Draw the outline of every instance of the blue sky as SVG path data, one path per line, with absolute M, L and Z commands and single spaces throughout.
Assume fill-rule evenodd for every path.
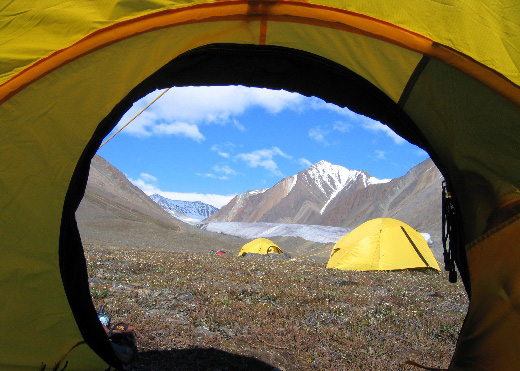
M 172 199 L 193 201 L 200 200 L 220 208 L 235 195 L 251 190 L 271 187 L 283 178 L 295 174 L 322 159 L 353 170 L 364 170 L 376 178 L 395 178 L 403 175 L 414 166 L 429 157 L 426 152 L 407 142 L 381 123 L 318 99 L 288 92 L 238 86 L 172 88 L 97 153 L 121 171 L 135 184 L 148 194 L 157 193 Z M 114 130 L 120 127 L 161 93 L 157 90 L 134 104 Z

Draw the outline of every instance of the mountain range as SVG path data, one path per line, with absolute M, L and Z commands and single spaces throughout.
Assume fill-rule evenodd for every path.
M 399 178 L 380 180 L 363 171 L 353 170 L 321 161 L 294 175 L 283 179 L 271 188 L 247 192 L 237 196 L 222 208 L 199 223 L 200 229 L 181 220 L 199 220 L 215 210 L 208 205 L 172 201 L 156 195 L 153 200 L 133 184 L 119 171 L 98 155 L 92 159 L 89 178 L 85 194 L 76 215 L 83 243 L 91 245 L 143 247 L 151 246 L 182 251 L 204 251 L 220 249 L 237 252 L 248 239 L 230 236 L 225 230 L 231 228 L 235 236 L 245 237 L 247 233 L 239 233 L 238 229 L 250 230 L 254 223 L 265 226 L 263 234 L 275 236 L 274 230 L 291 230 L 290 234 L 270 238 L 291 253 L 311 250 L 321 246 L 318 242 L 298 237 L 317 233 L 316 224 L 333 228 L 319 233 L 331 234 L 339 227 L 349 230 L 370 219 L 380 217 L 392 217 L 402 220 L 421 232 L 429 233 L 435 242 L 432 248 L 438 259 L 443 255 L 439 244 L 441 233 L 441 175 L 431 160 L 424 161 Z M 231 222 L 227 228 L 221 222 Z M 203 214 L 193 215 L 199 211 Z
M 270 222 L 304 224 L 321 224 L 317 222 L 330 202 L 342 191 L 348 192 L 372 184 L 383 183 L 390 180 L 379 180 L 362 171 L 347 169 L 341 166 L 332 164 L 326 161 L 321 161 L 295 175 L 285 178 L 269 189 L 250 191 L 237 196 L 208 219 L 208 221 L 265 222 Z
M 206 222 L 259 222 L 322 225 L 353 228 L 368 220 L 379 217 L 392 217 L 403 221 L 418 230 L 430 233 L 439 239 L 441 224 L 441 188 L 442 176 L 431 160 L 427 159 L 399 178 L 379 180 L 364 171 L 347 169 L 341 166 L 332 164 L 326 161 L 321 161 L 294 175 L 283 179 L 271 188 L 247 192 L 237 196 L 207 219 Z
M 175 218 L 187 223 L 193 224 L 209 217 L 218 210 L 216 207 L 199 201 L 190 201 L 172 200 L 157 194 L 153 194 L 149 197 L 154 201 L 172 216 Z
M 153 247 L 181 251 L 205 251 L 219 249 L 237 251 L 248 240 L 202 230 L 174 218 L 143 192 L 129 181 L 122 173 L 101 157 L 96 155 L 91 162 L 89 177 L 84 197 L 76 213 L 76 217 L 82 241 L 85 245 L 108 246 L 114 247 L 121 246 L 139 248 Z

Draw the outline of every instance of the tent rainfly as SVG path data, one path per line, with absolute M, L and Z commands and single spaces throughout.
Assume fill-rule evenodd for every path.
M 239 257 L 247 253 L 262 254 L 282 254 L 282 252 L 278 245 L 277 245 L 270 240 L 266 238 L 258 238 L 245 244 L 241 249 L 238 255 Z
M 22 0 L 5 2 L 0 8 L 0 295 L 2 299 L 0 322 L 0 370 L 27 370 L 52 369 L 60 360 L 71 371 L 122 368 L 99 322 L 90 296 L 85 258 L 74 214 L 86 187 L 90 161 L 102 141 L 136 100 L 155 90 L 173 86 L 242 85 L 281 89 L 318 97 L 384 123 L 406 139 L 427 151 L 442 173 L 447 185 L 444 200 L 447 252 L 446 268 L 455 275 L 455 263 L 470 299 L 469 311 L 460 333 L 450 370 L 520 370 L 520 244 L 520 47 L 520 3 L 516 0 L 395 0 L 377 1 L 355 0 L 220 1 L 206 0 L 106 0 L 102 1 Z
M 365 222 L 339 240 L 332 249 L 327 268 L 364 271 L 375 270 L 395 270 L 415 268 L 429 268 L 440 270 L 436 260 L 423 236 L 407 224 L 398 220 L 389 218 L 379 218 Z

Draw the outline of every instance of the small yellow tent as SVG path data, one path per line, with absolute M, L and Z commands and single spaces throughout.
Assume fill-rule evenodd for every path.
M 327 267 L 340 269 L 365 271 L 370 270 L 391 270 L 415 268 L 431 268 L 440 270 L 438 265 L 423 236 L 407 224 L 398 220 L 389 218 L 379 218 L 365 222 L 337 242 L 332 251 Z
M 242 256 L 246 253 L 265 254 L 281 254 L 282 252 L 280 248 L 270 240 L 265 238 L 258 238 L 252 241 L 251 241 L 243 246 L 238 255 L 238 256 Z

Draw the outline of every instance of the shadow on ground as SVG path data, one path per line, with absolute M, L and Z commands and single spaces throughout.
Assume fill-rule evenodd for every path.
M 189 349 L 155 350 L 151 351 L 139 352 L 131 365 L 130 371 L 233 371 L 279 371 L 281 370 L 255 358 L 231 353 L 225 351 L 212 348 L 194 348 Z

